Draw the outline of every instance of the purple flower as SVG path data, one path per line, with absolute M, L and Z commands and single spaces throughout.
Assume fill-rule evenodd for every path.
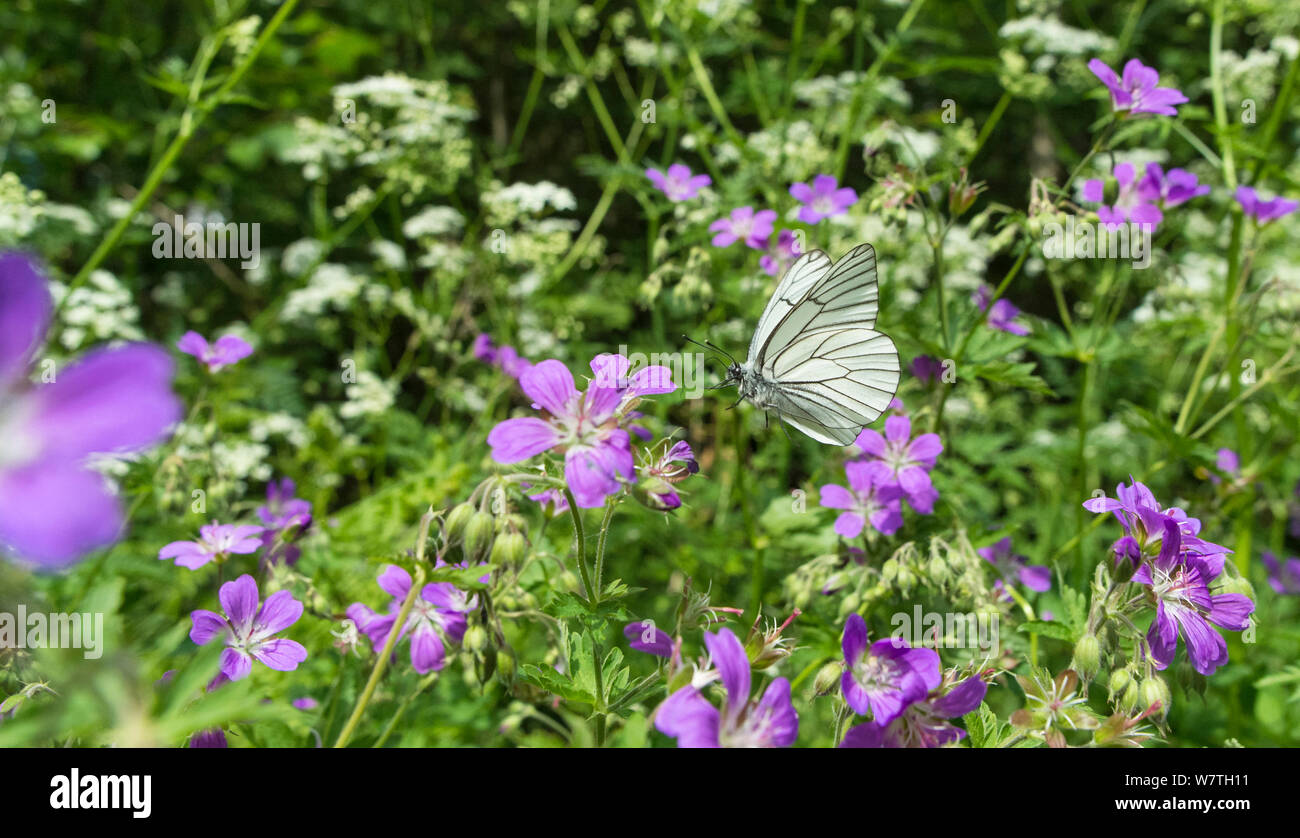
M 908 705 L 901 715 L 887 725 L 874 721 L 856 726 L 848 731 L 839 747 L 848 748 L 923 748 L 941 747 L 958 741 L 966 735 L 965 731 L 950 724 L 947 720 L 964 715 L 978 708 L 986 693 L 988 687 L 979 676 L 970 676 L 942 695 L 935 693 Z
M 926 355 L 920 355 L 913 359 L 909 367 L 911 373 L 922 383 L 926 385 L 940 381 L 944 370 L 944 364 L 937 358 Z
M 753 249 L 762 250 L 766 248 L 768 239 L 771 235 L 777 214 L 774 210 L 763 210 L 756 213 L 750 205 L 733 210 L 729 217 L 716 220 L 710 225 L 709 230 L 716 233 L 712 240 L 713 247 L 727 247 L 740 240 Z
M 220 658 L 220 674 L 232 681 L 240 680 L 250 674 L 253 658 L 276 671 L 292 671 L 307 658 L 307 650 L 298 642 L 273 636 L 297 622 L 305 608 L 287 591 L 277 591 L 260 604 L 258 587 L 252 576 L 246 574 L 221 586 L 218 597 L 227 617 L 205 609 L 191 612 L 192 627 L 189 638 L 198 645 L 205 645 L 220 634 L 227 645 Z
M 817 175 L 811 184 L 803 183 L 795 183 L 789 188 L 790 195 L 802 204 L 798 214 L 798 220 L 808 224 L 815 224 L 824 218 L 842 214 L 858 200 L 857 193 L 849 187 L 839 188 L 837 179 L 831 175 Z
M 1137 181 L 1135 167 L 1130 163 L 1121 163 L 1112 171 L 1120 189 L 1113 205 L 1101 205 L 1097 211 L 1099 220 L 1103 225 L 1114 226 L 1130 222 L 1149 226 L 1153 230 L 1163 221 L 1163 214 L 1154 201 L 1159 199 L 1159 187 L 1142 188 L 1141 184 L 1146 184 L 1147 180 Z M 1084 201 L 1100 203 L 1105 200 L 1105 182 L 1099 179 L 1091 179 L 1083 182 L 1082 197 Z M 1151 189 L 1157 189 L 1153 196 Z
M 993 565 L 1006 580 L 1011 581 L 1013 577 L 1032 590 L 1043 593 L 1051 588 L 1051 573 L 1049 567 L 1028 565 L 1026 557 L 1012 553 L 1010 537 L 1005 537 L 994 544 L 978 549 L 978 554 Z
M 475 358 L 481 361 L 492 364 L 510 376 L 517 379 L 532 365 L 530 361 L 519 354 L 515 348 L 508 345 L 497 347 L 493 344 L 491 337 L 486 334 L 479 334 L 475 339 L 472 345 L 472 352 Z
M 483 333 L 479 333 L 476 337 L 472 345 L 472 353 L 475 358 L 486 363 L 493 363 L 496 361 L 497 353 L 490 335 Z
M 1257 223 L 1262 225 L 1294 212 L 1300 204 L 1296 201 L 1284 199 L 1279 196 L 1267 201 L 1261 200 L 1255 189 L 1242 185 L 1236 190 L 1235 197 L 1245 214 L 1253 218 Z
M 488 436 L 494 459 L 500 463 L 516 463 L 557 447 L 565 452 L 565 479 L 580 508 L 602 507 L 607 496 L 620 490 L 620 478 L 634 481 L 634 466 L 628 431 L 619 426 L 617 413 L 623 402 L 623 391 L 616 387 L 590 386 L 585 394 L 578 391 L 569 370 L 558 360 L 545 360 L 531 367 L 519 379 L 524 393 L 550 415 L 546 419 L 534 417 L 508 419 L 495 426 Z
M 302 697 L 292 701 L 292 706 L 303 711 L 310 711 L 319 708 L 319 702 L 315 699 L 311 697 Z
M 1146 550 L 1154 553 L 1163 537 L 1165 518 L 1172 520 L 1179 525 L 1183 549 L 1199 555 L 1233 552 L 1224 547 L 1199 538 L 1200 520 L 1190 517 L 1180 508 L 1162 509 L 1149 488 L 1131 478 L 1131 485 L 1126 486 L 1122 483 L 1117 486 L 1115 499 L 1104 496 L 1092 498 L 1082 503 L 1085 509 L 1098 514 L 1111 512 L 1122 525 L 1126 536 L 1131 537 L 1139 552 Z M 1123 552 L 1127 556 L 1132 550 L 1126 545 Z M 1121 545 L 1117 542 L 1115 551 L 1119 554 Z
M 1216 468 L 1235 481 L 1240 475 L 1240 463 L 1238 455 L 1229 448 L 1221 448 L 1216 453 Z M 1217 486 L 1221 483 L 1221 478 L 1216 474 L 1209 474 L 1209 480 Z
M 1210 186 L 1199 184 L 1196 175 L 1180 168 L 1172 169 L 1166 174 L 1158 163 L 1152 162 L 1146 166 L 1146 174 L 1139 184 L 1138 191 L 1141 198 L 1156 204 L 1165 209 L 1173 208 L 1192 199 L 1210 193 Z
M 665 632 L 653 625 L 653 621 L 648 620 L 628 624 L 624 629 L 624 634 L 632 649 L 665 658 L 669 658 L 673 655 L 674 645 L 672 638 Z
M 883 726 L 898 718 L 907 706 L 923 698 L 941 683 L 939 656 L 933 649 L 913 648 L 900 638 L 885 638 L 868 646 L 868 631 L 864 620 L 859 614 L 851 614 L 846 623 L 842 640 L 845 668 L 840 682 L 846 703 L 860 715 L 871 714 L 874 721 Z
M 1122 79 L 1106 64 L 1095 58 L 1089 61 L 1088 66 L 1095 76 L 1104 83 L 1109 90 L 1113 108 L 1118 113 L 1126 112 L 1135 116 L 1148 114 L 1177 116 L 1176 105 L 1185 103 L 1189 100 L 1178 89 L 1158 87 L 1159 75 L 1157 71 L 1145 65 L 1138 59 L 1131 59 L 1125 64 Z
M 287 477 L 277 482 L 273 481 L 267 485 L 267 504 L 258 508 L 257 515 L 268 528 L 279 530 L 294 525 L 305 526 L 310 522 L 312 514 L 312 503 L 296 497 L 296 483 Z
M 657 395 L 675 392 L 677 386 L 672 380 L 672 371 L 669 367 L 658 365 L 642 367 L 629 377 L 631 363 L 628 358 L 620 354 L 603 353 L 596 356 L 589 364 L 594 374 L 593 386 L 617 389 L 622 398 L 621 411 L 629 407 L 628 402 L 645 395 Z
M 992 298 L 992 289 L 987 285 L 982 285 L 972 294 L 972 300 L 981 312 L 988 311 L 987 323 L 991 328 L 1020 336 L 1029 335 L 1028 327 L 1013 321 L 1021 314 L 1020 310 L 1008 300 L 1001 298 L 992 303 L 991 309 L 989 302 Z
M 211 728 L 193 734 L 188 743 L 188 748 L 229 748 L 226 735 L 221 728 Z
M 692 175 L 690 168 L 682 164 L 676 164 L 669 167 L 666 175 L 657 169 L 650 168 L 645 171 L 646 176 L 658 190 L 664 193 L 670 201 L 679 202 L 696 197 L 700 189 L 711 184 L 711 178 L 706 174 Z
M 939 493 L 934 488 L 929 474 L 943 448 L 940 438 L 936 433 L 924 433 L 911 440 L 911 422 L 906 415 L 893 415 L 886 419 L 884 436 L 872 429 L 863 429 L 854 443 L 863 453 L 872 467 L 878 471 L 875 481 L 879 486 L 891 481 L 899 487 L 911 506 L 920 514 L 931 514 Z
M 1275 555 L 1268 551 L 1264 551 L 1261 557 L 1269 571 L 1269 584 L 1277 593 L 1287 595 L 1300 595 L 1300 558 L 1293 557 L 1286 559 L 1285 564 L 1280 563 Z
M 159 551 L 159 560 L 174 559 L 177 566 L 195 570 L 214 560 L 223 561 L 231 554 L 251 554 L 262 546 L 263 527 L 247 525 L 220 524 L 215 521 L 200 528 L 200 539 L 196 541 L 178 541 L 170 543 Z
M 1164 532 L 1157 559 L 1140 567 L 1131 579 L 1135 582 L 1151 586 L 1158 611 L 1146 636 L 1151 658 L 1157 669 L 1165 669 L 1174 658 L 1179 634 L 1186 641 L 1189 657 L 1198 673 L 1211 676 L 1217 667 L 1228 662 L 1227 646 L 1222 636 L 1212 628 L 1211 624 L 1234 631 L 1246 630 L 1255 605 L 1246 595 L 1234 593 L 1212 595 L 1210 585 L 1222 573 L 1225 557 L 1222 553 L 1201 555 L 1183 552 L 1179 523 L 1166 517 L 1163 522 Z
M 699 467 L 689 444 L 682 439 L 666 448 L 668 440 L 664 440 L 665 449 L 661 455 L 640 468 L 638 484 L 646 493 L 652 507 L 664 511 L 675 509 L 681 507 L 681 499 L 672 486 L 684 480 L 690 475 L 698 473 Z
M 781 274 L 801 255 L 801 251 L 798 238 L 792 230 L 782 229 L 778 235 L 773 252 L 764 255 L 760 260 L 760 268 L 769 275 L 774 276 Z
M 207 366 L 210 373 L 215 373 L 227 366 L 231 366 L 252 354 L 253 350 L 252 346 L 242 339 L 233 335 L 227 335 L 217 340 L 215 344 L 209 344 L 206 338 L 194 331 L 187 331 L 177 343 L 179 350 L 196 358 Z
M 65 566 L 96 549 L 110 545 L 120 538 L 125 523 L 121 507 L 101 476 L 84 465 L 91 453 L 140 451 L 165 439 L 169 427 L 181 418 L 182 406 L 170 389 L 174 363 L 160 347 L 141 343 L 91 351 L 79 360 L 57 370 L 55 383 L 33 387 L 28 384 L 28 367 L 42 344 L 54 308 L 46 286 L 32 261 L 20 254 L 0 254 L 0 555 L 7 551 L 48 569 Z
M 477 598 L 472 598 L 449 583 L 430 583 L 424 587 L 414 601 L 406 623 L 401 628 L 394 646 L 407 636 L 411 637 L 410 656 L 414 670 L 421 675 L 444 668 L 446 653 L 446 642 L 459 643 L 467 630 L 466 614 L 477 607 Z M 410 574 L 399 566 L 387 565 L 378 577 L 378 586 L 393 597 L 386 614 L 378 614 L 361 603 L 354 603 L 346 612 L 361 632 L 368 636 L 375 651 L 381 652 L 389 637 L 397 628 L 395 624 L 403 603 L 411 589 L 412 581 Z
M 791 702 L 789 681 L 783 677 L 775 679 L 757 702 L 751 700 L 751 666 L 742 644 L 727 627 L 714 634 L 705 632 L 704 639 L 725 691 L 725 700 L 721 710 L 713 706 L 694 684 L 685 685 L 666 699 L 655 712 L 655 727 L 664 734 L 677 740 L 678 747 L 690 748 L 743 747 L 787 747 L 795 741 L 798 731 L 798 717 Z
M 899 500 L 901 490 L 894 484 L 882 479 L 881 472 L 871 464 L 858 461 L 849 461 L 845 466 L 849 489 L 836 484 L 825 484 L 820 491 L 820 505 L 829 508 L 847 510 L 838 516 L 834 528 L 836 533 L 847 539 L 856 538 L 868 523 L 883 535 L 893 535 L 903 524 Z

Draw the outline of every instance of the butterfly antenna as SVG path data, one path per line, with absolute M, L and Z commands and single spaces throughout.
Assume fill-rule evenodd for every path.
M 729 353 L 719 348 L 710 341 L 706 341 L 702 343 L 683 334 L 682 338 L 693 344 L 712 351 L 728 359 L 731 365 L 735 365 L 737 360 Z

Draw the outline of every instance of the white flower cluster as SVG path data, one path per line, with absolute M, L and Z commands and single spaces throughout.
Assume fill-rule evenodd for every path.
M 464 228 L 465 220 L 461 213 L 452 207 L 442 206 L 428 206 L 406 220 L 402 226 L 402 232 L 407 238 L 416 239 L 427 236 L 437 236 L 457 234 Z
M 57 304 L 61 306 L 59 343 L 68 351 L 76 350 L 89 343 L 143 340 L 144 336 L 139 326 L 139 313 L 131 294 L 111 272 L 101 269 L 91 272 L 85 284 L 69 293 L 62 282 L 50 282 L 50 290 Z
M 346 310 L 361 292 L 365 283 L 363 278 L 352 273 L 346 266 L 334 263 L 323 263 L 313 272 L 307 285 L 288 294 L 281 316 L 286 322 L 303 322 L 320 315 L 328 309 Z
M 369 370 L 360 370 L 357 375 L 357 382 L 346 387 L 347 401 L 339 407 L 339 415 L 347 419 L 368 415 L 380 414 L 391 408 L 395 401 L 397 388 L 396 384 L 385 381 Z
M 1113 50 L 1116 43 L 1114 38 L 1089 30 L 1078 29 L 1064 24 L 1054 15 L 1030 15 L 1005 22 L 999 30 L 999 35 L 1003 40 L 1014 44 L 1023 52 L 1059 56 L 1097 56 Z

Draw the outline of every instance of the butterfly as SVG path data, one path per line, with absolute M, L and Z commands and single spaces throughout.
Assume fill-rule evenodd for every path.
M 823 251 L 808 252 L 792 264 L 780 281 L 760 318 L 743 365 L 730 356 L 726 378 L 715 387 L 737 385 L 739 400 L 748 401 L 761 410 L 775 412 L 781 420 L 824 444 L 848 445 L 890 406 L 899 384 L 900 367 L 896 346 L 888 336 L 875 330 L 878 307 L 876 256 L 871 244 L 861 244 L 833 263 Z

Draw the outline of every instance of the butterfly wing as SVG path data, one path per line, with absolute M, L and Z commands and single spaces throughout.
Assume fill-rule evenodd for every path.
M 876 258 L 872 244 L 862 244 L 847 253 L 831 266 L 829 258 L 820 251 L 807 254 L 792 265 L 774 293 L 760 321 L 751 345 L 748 359 L 752 368 L 763 371 L 767 376 L 768 358 L 773 352 L 794 342 L 804 333 L 853 327 L 874 329 L 878 313 L 878 292 Z
M 823 251 L 812 251 L 802 256 L 793 263 L 776 287 L 759 321 L 749 348 L 748 360 L 755 369 L 756 350 L 767 346 L 773 331 L 794 308 L 803 300 L 818 281 L 827 276 L 832 267 L 830 258 Z
M 762 373 L 773 388 L 771 402 L 783 419 L 814 439 L 827 444 L 849 445 L 862 429 L 880 416 L 893 400 L 900 378 L 900 365 L 895 345 L 889 337 L 872 329 L 851 326 L 842 328 L 830 328 L 802 334 L 791 343 L 772 350 Z

